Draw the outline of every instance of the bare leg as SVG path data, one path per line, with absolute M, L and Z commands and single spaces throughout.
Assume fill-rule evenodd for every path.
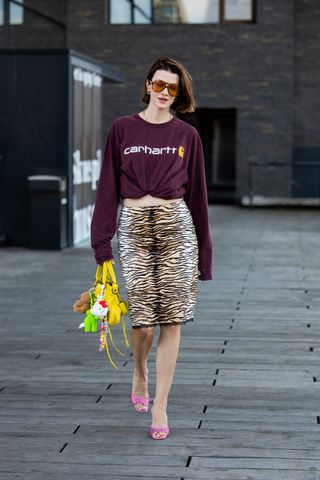
M 162 325 L 161 327 L 156 356 L 156 393 L 154 403 L 152 409 L 152 426 L 156 427 L 163 426 L 167 426 L 168 422 L 167 417 L 166 410 L 169 392 L 171 387 L 175 370 L 177 357 L 179 352 L 181 328 L 180 325 Z M 153 434 L 159 438 L 163 438 L 165 436 L 163 433 Z
M 132 392 L 138 396 L 148 396 L 148 374 L 147 361 L 151 349 L 155 331 L 154 327 L 149 327 L 143 328 L 133 328 L 131 332 L 131 344 L 134 360 L 134 369 L 132 387 Z M 137 408 L 143 408 L 143 404 L 137 404 Z

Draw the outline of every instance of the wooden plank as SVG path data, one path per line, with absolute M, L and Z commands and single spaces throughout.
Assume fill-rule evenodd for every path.
M 39 472 L 26 473 L 22 472 L 18 473 L 11 473 L 1 472 L 1 480 L 43 480 L 43 475 L 40 470 L 40 474 Z M 46 480 L 66 480 L 66 474 L 50 473 L 46 473 Z M 145 480 L 154 480 L 155 476 L 149 476 L 149 472 L 145 472 L 136 476 L 130 476 L 130 480 L 141 480 L 142 477 Z M 68 474 L 68 480 L 79 480 L 79 473 L 74 474 L 71 470 Z M 94 479 L 108 479 L 107 473 L 105 472 L 100 474 L 95 474 Z M 127 480 L 129 475 L 118 475 L 114 474 L 113 478 L 117 480 Z M 86 475 L 81 474 L 81 480 L 93 480 L 92 474 Z M 181 476 L 174 476 L 171 480 L 181 480 Z M 157 480 L 163 480 L 169 477 L 163 477 L 157 476 Z
M 17 462 L 5 462 L 1 467 L 6 473 L 11 472 L 17 472 L 21 473 L 23 469 L 26 474 L 43 472 L 47 479 L 49 474 L 68 475 L 70 470 L 76 475 L 92 475 L 93 469 L 95 477 L 108 475 L 110 479 L 125 476 L 129 478 L 135 477 L 140 474 L 143 479 L 142 471 L 147 471 L 145 466 L 138 467 L 123 465 L 113 465 L 106 467 L 105 465 L 68 463 L 47 463 L 23 462 L 21 463 Z M 318 480 L 314 472 L 310 472 L 306 470 L 293 470 L 287 469 L 283 470 L 265 469 L 240 469 L 225 468 L 221 469 L 214 469 L 215 480 L 246 480 L 254 475 L 254 478 L 258 480 L 288 480 L 288 478 L 295 480 L 301 480 L 301 474 L 304 480 Z M 153 469 L 153 478 L 172 478 L 176 477 L 185 478 L 187 474 L 189 478 L 208 479 L 212 478 L 213 469 L 209 468 L 177 467 L 158 466 Z
M 308 460 L 297 458 L 293 459 L 277 457 L 273 458 L 251 458 L 250 463 L 250 469 L 280 470 L 292 470 L 297 472 L 300 471 L 302 475 L 304 471 L 320 471 L 320 460 L 312 459 Z M 214 468 L 243 469 L 247 468 L 248 464 L 246 458 L 218 458 L 214 456 L 208 457 L 193 456 L 190 465 L 194 468 Z
M 22 472 L 18 473 L 11 473 L 1 472 L 1 480 L 43 480 L 43 474 L 38 472 L 26 473 Z M 66 474 L 46 473 L 46 480 L 66 480 Z M 152 474 L 150 477 L 148 473 L 144 473 L 137 476 L 130 476 L 130 480 L 141 480 L 142 477 L 145 480 L 152 480 L 155 478 Z M 79 480 L 79 473 L 74 474 L 71 470 L 68 474 L 68 480 Z M 124 476 L 115 474 L 113 477 L 117 480 L 127 480 L 129 476 L 125 475 Z M 95 474 L 95 479 L 107 479 L 106 472 L 101 474 Z M 92 474 L 86 475 L 81 474 L 81 480 L 92 480 Z M 181 480 L 181 476 L 172 477 L 172 480 Z M 157 480 L 163 480 L 169 477 L 157 477 Z

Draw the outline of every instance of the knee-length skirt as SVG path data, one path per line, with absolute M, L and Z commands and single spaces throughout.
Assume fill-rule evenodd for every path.
M 119 219 L 117 232 L 119 248 L 119 258 L 123 276 L 128 295 L 130 314 L 133 327 L 146 327 L 167 324 L 182 324 L 193 320 L 197 293 L 198 261 L 198 248 L 197 239 L 190 211 L 183 200 L 158 206 L 122 207 Z

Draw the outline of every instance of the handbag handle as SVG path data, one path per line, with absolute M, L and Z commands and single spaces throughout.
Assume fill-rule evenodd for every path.
M 103 263 L 103 265 L 98 265 L 97 269 L 96 270 L 95 278 L 96 282 L 98 282 L 102 280 L 102 283 L 105 284 L 107 280 L 108 276 L 109 278 L 110 276 L 112 283 L 117 283 L 116 277 L 112 261 L 108 260 Z
M 106 282 L 108 277 L 110 277 L 113 284 L 117 284 L 116 276 L 115 273 L 112 262 L 111 260 L 108 260 L 104 262 L 102 268 L 102 283 L 105 284 Z
M 96 270 L 95 279 L 96 283 L 97 283 L 101 280 L 102 266 L 100 265 L 98 265 Z

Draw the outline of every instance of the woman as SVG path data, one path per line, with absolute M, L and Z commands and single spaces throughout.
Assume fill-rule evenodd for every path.
M 191 77 L 183 65 L 167 57 L 159 57 L 151 67 L 146 76 L 141 99 L 148 105 L 142 112 L 119 118 L 113 123 L 107 140 L 91 228 L 93 246 L 97 263 L 102 264 L 105 260 L 113 259 L 111 240 L 117 229 L 120 263 L 128 295 L 132 327 L 131 342 L 134 360 L 134 369 L 131 398 L 134 408 L 141 413 L 147 412 L 149 403 L 147 362 L 153 339 L 156 324 L 161 326 L 156 355 L 156 391 L 152 409 L 152 424 L 148 432 L 153 439 L 165 439 L 169 433 L 166 409 L 179 349 L 181 325 L 193 319 L 197 290 L 197 280 L 211 280 L 212 249 L 208 218 L 207 196 L 202 147 L 200 137 L 194 128 L 173 116 L 169 109 L 179 112 L 193 112 L 195 107 L 192 89 Z M 117 226 L 117 210 L 121 198 L 122 208 Z

